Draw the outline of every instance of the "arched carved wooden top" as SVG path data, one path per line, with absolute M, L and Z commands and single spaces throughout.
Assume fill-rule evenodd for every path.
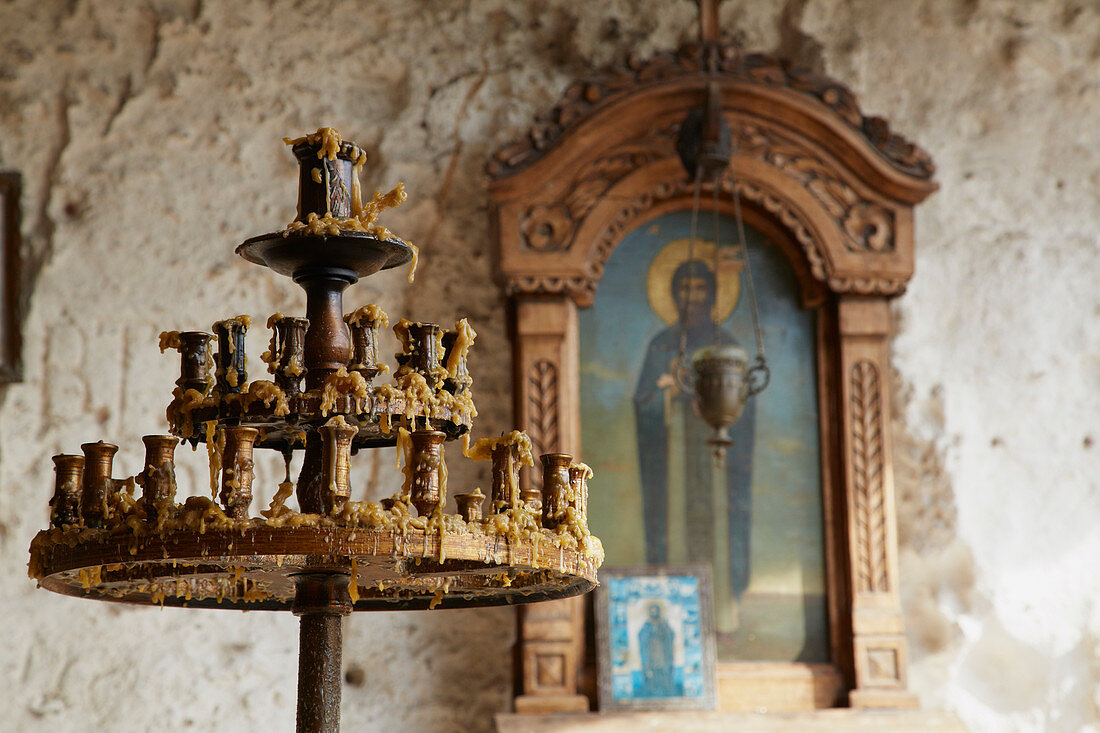
M 703 75 L 711 65 L 723 79 L 742 81 L 768 88 L 786 89 L 816 99 L 836 116 L 864 137 L 867 143 L 900 171 L 919 179 L 930 179 L 936 170 L 928 153 L 891 130 L 888 123 L 881 117 L 863 115 L 855 95 L 840 83 L 808 70 L 792 68 L 766 54 L 744 54 L 738 46 L 731 44 L 715 45 L 692 43 L 673 51 L 661 52 L 647 59 L 632 55 L 624 65 L 606 68 L 570 85 L 553 109 L 537 116 L 528 134 L 495 153 L 487 166 L 488 173 L 495 178 L 510 175 L 523 169 L 546 153 L 560 137 L 593 111 L 649 84 L 678 81 Z
M 730 169 L 746 204 L 775 219 L 802 247 L 806 267 L 823 286 L 836 292 L 889 295 L 901 292 L 912 273 L 912 207 L 937 188 L 930 178 L 935 168 L 925 152 L 891 132 L 882 119 L 864 117 L 849 90 L 821 76 L 792 72 L 768 56 L 742 55 L 736 47 L 690 45 L 574 83 L 553 111 L 538 118 L 528 137 L 499 151 L 488 166 L 494 178 L 490 188 L 499 248 L 499 274 L 510 293 L 569 293 L 581 306 L 590 303 L 608 257 L 623 235 L 658 212 L 690 207 L 690 187 L 673 146 L 682 118 L 703 102 L 707 82 L 718 82 L 724 114 L 733 132 L 734 154 Z

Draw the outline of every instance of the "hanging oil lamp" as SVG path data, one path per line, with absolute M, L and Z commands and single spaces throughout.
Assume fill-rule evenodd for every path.
M 687 328 L 681 324 L 680 351 L 671 369 L 680 389 L 693 394 L 698 412 L 714 430 L 707 442 L 714 447 L 716 459 L 723 460 L 727 447 L 733 443 L 727 431 L 740 417 L 749 398 L 763 392 L 770 380 L 770 369 L 767 365 L 749 254 L 747 249 L 739 192 L 731 181 L 731 188 L 740 250 L 744 265 L 757 353 L 750 366 L 748 351 L 738 345 L 723 342 L 721 329 L 715 326 L 713 343 L 696 350 L 687 358 Z M 729 168 L 732 151 L 732 133 L 721 112 L 720 95 L 716 82 L 709 82 L 705 105 L 691 111 L 681 124 L 677 142 L 677 151 L 686 170 L 693 180 L 693 195 L 690 228 L 688 262 L 695 264 L 695 248 L 703 182 L 710 182 L 713 192 L 712 208 L 714 227 L 714 274 L 719 277 L 719 195 Z

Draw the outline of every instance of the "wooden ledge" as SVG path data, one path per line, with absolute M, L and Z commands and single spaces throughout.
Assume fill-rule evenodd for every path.
M 616 713 L 587 713 L 544 715 L 498 714 L 495 719 L 497 733 L 644 733 L 673 730 L 677 733 L 714 733 L 732 731 L 740 733 L 758 733 L 780 731 L 787 733 L 866 733 L 884 731 L 895 733 L 965 733 L 966 729 L 953 713 L 942 711 L 872 711 L 845 709 L 833 709 L 810 712 L 760 714 L 746 713 L 691 712 Z

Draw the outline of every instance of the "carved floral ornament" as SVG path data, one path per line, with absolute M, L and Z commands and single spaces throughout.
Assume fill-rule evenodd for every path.
M 521 219 L 520 228 L 523 246 L 538 252 L 551 252 L 567 250 L 572 246 L 578 225 L 612 186 L 638 168 L 674 154 L 672 143 L 676 129 L 652 131 L 643 140 L 660 140 L 667 134 L 668 144 L 664 146 L 649 145 L 650 150 L 637 150 L 637 144 L 617 146 L 617 151 L 601 158 L 584 168 L 561 199 L 535 204 L 527 208 Z
M 894 215 L 886 206 L 861 196 L 812 150 L 792 137 L 752 122 L 737 120 L 735 124 L 734 155 L 763 161 L 781 171 L 812 194 L 830 215 L 841 224 L 845 247 L 852 252 L 888 252 L 894 249 Z M 532 204 L 523 212 L 520 222 L 521 245 L 532 251 L 543 252 L 565 251 L 572 248 L 579 224 L 613 186 L 640 167 L 676 154 L 671 144 L 677 133 L 676 126 L 666 126 L 667 129 L 651 130 L 642 139 L 620 144 L 610 153 L 584 168 L 559 199 Z M 667 139 L 668 146 L 649 145 L 649 150 L 637 151 L 647 141 Z M 825 279 L 823 273 L 816 273 L 820 279 Z
M 669 200 L 691 196 L 691 181 L 684 179 L 676 181 L 663 181 L 623 204 L 596 242 L 595 256 L 587 262 L 587 274 L 583 276 L 531 275 L 512 275 L 507 278 L 506 288 L 509 293 L 568 293 L 582 308 L 591 305 L 605 266 L 616 245 L 648 211 Z M 906 278 L 870 278 L 834 276 L 828 272 L 825 258 L 806 218 L 788 199 L 751 182 L 740 180 L 734 183 L 727 179 L 723 183 L 723 191 L 729 194 L 735 184 L 743 200 L 758 207 L 779 220 L 801 247 L 813 276 L 836 292 L 893 295 L 904 291 Z M 845 232 L 852 241 L 863 240 L 867 250 L 886 250 L 884 244 L 893 242 L 892 216 L 889 211 L 878 205 L 857 201 L 849 209 L 845 218 Z M 557 217 L 555 226 L 560 230 L 575 231 L 577 223 L 565 217 Z M 546 224 L 548 231 L 554 230 L 550 224 Z
M 558 368 L 553 361 L 546 359 L 539 359 L 532 364 L 528 371 L 528 400 L 529 418 L 528 431 L 535 455 L 551 452 L 560 444 L 559 415 L 559 391 Z M 538 488 L 542 489 L 542 476 L 537 472 L 532 472 L 531 481 Z
M 886 548 L 887 544 L 886 533 L 887 520 L 885 508 L 883 437 L 881 389 L 878 369 L 871 360 L 862 359 L 852 366 L 850 375 L 851 455 L 852 475 L 855 503 L 857 563 L 856 584 L 859 592 L 885 592 L 890 590 Z

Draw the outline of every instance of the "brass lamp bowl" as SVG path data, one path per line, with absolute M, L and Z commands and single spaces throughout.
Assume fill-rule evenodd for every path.
M 729 343 L 704 347 L 693 354 L 692 363 L 695 374 L 694 389 L 697 397 L 696 404 L 700 415 L 715 430 L 708 443 L 714 446 L 720 456 L 732 442 L 727 431 L 740 417 L 750 394 L 749 361 L 747 352 L 741 347 Z

